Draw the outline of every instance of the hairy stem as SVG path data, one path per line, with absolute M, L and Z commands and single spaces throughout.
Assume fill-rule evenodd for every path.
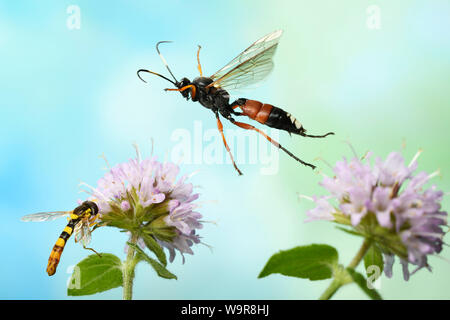
M 337 277 L 335 274 L 335 278 L 329 286 L 319 298 L 321 300 L 328 300 L 344 285 L 352 281 L 350 281 L 341 275 Z M 371 246 L 372 242 L 370 239 L 366 238 L 363 243 L 359 250 L 355 256 L 349 264 L 348 267 L 353 269 L 357 267 L 359 263 L 360 263 Z
M 132 290 L 133 286 L 134 274 L 135 267 L 138 261 L 138 260 L 135 256 L 135 249 L 129 246 L 128 249 L 127 257 L 122 269 L 123 275 L 123 300 L 132 300 Z M 131 238 L 128 242 L 135 244 L 137 241 L 137 235 L 132 234 Z

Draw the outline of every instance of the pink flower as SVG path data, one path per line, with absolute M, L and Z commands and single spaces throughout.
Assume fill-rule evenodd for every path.
M 385 272 L 388 277 L 392 274 L 392 266 L 395 255 L 399 256 L 402 264 L 405 280 L 409 279 L 408 263 L 418 266 L 416 271 L 424 266 L 428 268 L 427 255 L 441 253 L 444 233 L 442 227 L 447 225 L 447 212 L 440 210 L 440 203 L 443 195 L 442 191 L 437 191 L 435 186 L 424 190 L 424 186 L 434 174 L 430 175 L 424 172 L 414 175 L 417 165 L 417 155 L 407 167 L 403 158 L 398 152 L 391 152 L 385 160 L 377 158 L 373 167 L 366 161 L 369 157 L 361 160 L 355 157 L 349 162 L 345 159 L 337 163 L 334 169 L 334 178 L 325 177 L 320 184 L 332 194 L 327 197 L 313 198 L 318 207 L 307 211 L 308 221 L 320 219 L 325 220 L 331 220 L 341 223 L 347 219 L 349 223 L 343 223 L 353 226 L 355 230 L 365 236 L 370 236 L 375 239 L 379 238 L 391 239 L 378 244 L 383 250 L 386 265 Z M 326 199 L 335 199 L 337 207 L 330 205 Z M 374 217 L 378 228 L 373 223 L 373 219 L 364 219 L 370 216 Z M 400 243 L 388 243 L 393 239 L 399 239 Z
M 199 194 L 193 193 L 193 185 L 187 182 L 189 176 L 183 176 L 177 179 L 180 169 L 176 164 L 169 162 L 159 162 L 155 156 L 141 161 L 138 153 L 136 158 L 112 167 L 98 182 L 96 188 L 91 188 L 90 194 L 99 207 L 99 214 L 106 223 L 133 232 L 144 230 L 154 238 L 161 245 L 169 249 L 171 262 L 175 256 L 175 249 L 183 255 L 185 253 L 194 254 L 190 248 L 193 244 L 201 242 L 195 231 L 202 228 L 201 220 L 202 215 L 194 210 L 198 207 L 193 202 L 198 199 Z M 138 239 L 139 246 L 145 246 L 144 240 Z

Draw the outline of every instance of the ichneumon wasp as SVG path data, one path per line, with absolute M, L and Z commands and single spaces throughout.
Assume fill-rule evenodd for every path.
M 229 104 L 230 95 L 227 91 L 243 88 L 262 80 L 272 71 L 274 65 L 272 59 L 283 31 L 279 30 L 271 33 L 256 41 L 225 66 L 210 77 L 204 77 L 199 57 L 201 47 L 198 48 L 197 54 L 198 70 L 201 75 L 192 81 L 183 77 L 180 82 L 175 78 L 166 61 L 160 52 L 159 45 L 171 41 L 161 41 L 156 44 L 156 49 L 159 55 L 174 81 L 158 73 L 145 69 L 137 70 L 138 77 L 145 82 L 140 76 L 140 72 L 147 72 L 158 76 L 172 83 L 176 88 L 164 89 L 168 91 L 179 91 L 185 99 L 198 102 L 215 113 L 218 129 L 222 136 L 223 142 L 235 168 L 240 175 L 243 174 L 236 165 L 229 147 L 226 141 L 220 115 L 238 127 L 248 130 L 253 130 L 264 136 L 267 140 L 296 160 L 305 165 L 315 169 L 314 165 L 301 160 L 259 129 L 249 124 L 236 121 L 232 116 L 245 116 L 264 125 L 306 137 L 317 138 L 322 138 L 335 133 L 329 132 L 323 135 L 309 135 L 298 120 L 291 114 L 277 107 L 254 100 L 240 98 Z M 236 112 L 237 108 L 241 108 L 241 112 Z

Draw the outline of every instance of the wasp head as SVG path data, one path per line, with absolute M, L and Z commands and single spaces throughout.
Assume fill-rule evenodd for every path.
M 181 81 L 176 83 L 177 88 L 180 89 L 186 86 L 191 84 L 191 81 L 187 78 L 182 78 Z M 189 94 L 191 89 L 190 88 L 181 92 L 182 96 L 188 100 L 189 100 Z

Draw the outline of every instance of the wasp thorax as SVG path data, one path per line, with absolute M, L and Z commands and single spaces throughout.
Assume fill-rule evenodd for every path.
M 206 77 L 198 77 L 194 79 L 192 83 L 200 87 L 205 87 L 212 83 L 214 81 L 210 78 Z

